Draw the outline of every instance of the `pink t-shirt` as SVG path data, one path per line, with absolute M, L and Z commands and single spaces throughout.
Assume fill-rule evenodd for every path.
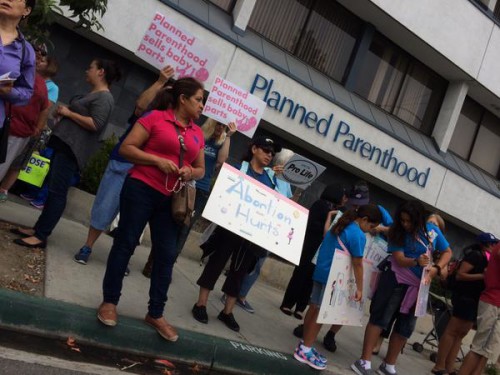
M 172 161 L 179 167 L 180 144 L 177 133 L 174 126 L 178 126 L 185 143 L 187 149 L 184 153 L 184 158 L 183 165 L 190 165 L 197 157 L 200 151 L 204 150 L 204 138 L 201 128 L 196 125 L 192 122 L 186 127 L 182 127 L 175 119 L 174 111 L 170 109 L 165 111 L 153 111 L 149 114 L 137 120 L 146 130 L 149 134 L 149 138 L 142 148 L 144 152 L 158 156 Z M 154 189 L 166 195 L 172 195 L 166 188 L 167 175 L 155 166 L 147 165 L 134 165 L 130 172 L 131 177 L 142 181 Z M 178 174 L 168 174 L 168 190 L 172 189 L 178 177 Z
M 481 295 L 480 300 L 500 308 L 500 242 L 492 249 L 490 259 L 488 263 L 487 269 L 484 276 L 485 288 Z

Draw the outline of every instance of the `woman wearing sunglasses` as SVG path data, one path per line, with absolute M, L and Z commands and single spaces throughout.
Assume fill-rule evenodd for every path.
M 244 277 L 255 267 L 258 259 L 265 254 L 266 250 L 221 227 L 217 227 L 212 235 L 202 246 L 204 258 L 210 255 L 207 263 L 197 283 L 200 287 L 199 297 L 192 309 L 193 317 L 198 321 L 205 324 L 209 322 L 206 309 L 209 295 L 222 272 L 227 262 L 231 257 L 231 265 L 224 284 L 221 290 L 226 294 L 225 307 L 218 317 L 227 327 L 238 332 L 240 328 L 232 312 L 238 297 Z M 277 144 L 269 137 L 258 137 L 253 140 L 241 165 L 240 171 L 272 189 L 276 190 L 277 185 L 274 173 L 268 166 L 277 152 L 281 151 L 281 146 Z

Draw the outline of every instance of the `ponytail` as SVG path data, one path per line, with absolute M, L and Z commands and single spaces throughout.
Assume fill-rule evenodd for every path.
M 151 110 L 166 110 L 172 108 L 177 108 L 180 98 L 182 95 L 188 98 L 194 96 L 200 89 L 203 90 L 203 85 L 195 79 L 190 77 L 183 77 L 170 84 L 165 85 L 157 94 L 151 103 L 148 109 Z
M 382 215 L 377 205 L 370 204 L 360 206 L 358 209 L 351 209 L 345 212 L 331 229 L 332 234 L 338 235 L 351 223 L 357 219 L 366 217 L 370 223 L 380 223 L 382 219 Z

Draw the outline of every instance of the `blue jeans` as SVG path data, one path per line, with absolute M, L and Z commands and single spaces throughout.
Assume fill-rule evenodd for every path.
M 99 185 L 97 193 L 92 207 L 90 223 L 91 227 L 103 231 L 107 229 L 119 212 L 120 202 L 120 193 L 128 172 L 133 164 L 126 162 L 122 162 L 115 160 L 110 160 Z
M 245 298 L 248 294 L 250 290 L 258 278 L 260 274 L 261 269 L 264 263 L 267 258 L 267 254 L 266 256 L 258 258 L 257 262 L 255 266 L 255 267 L 251 273 L 247 274 L 242 283 L 239 295 L 240 297 Z
M 141 181 L 129 177 L 125 181 L 120 198 L 120 218 L 116 236 L 108 258 L 106 271 L 103 282 L 103 296 L 104 302 L 118 304 L 121 293 L 124 275 L 127 266 L 146 224 L 149 222 L 151 233 L 153 264 L 149 294 L 149 315 L 153 318 L 158 318 L 162 316 L 167 297 L 168 289 L 171 281 L 172 271 L 176 256 L 176 242 L 178 226 L 173 220 L 171 212 L 171 198 L 152 188 Z
M 63 213 L 66 206 L 68 190 L 72 185 L 73 177 L 79 170 L 76 160 L 63 153 L 56 151 L 52 157 L 49 175 L 48 186 L 49 193 L 43 210 L 34 227 L 36 237 L 42 241 L 46 241 L 59 221 Z

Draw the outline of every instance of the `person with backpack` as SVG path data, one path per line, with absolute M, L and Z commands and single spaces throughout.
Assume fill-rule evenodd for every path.
M 304 329 L 303 338 L 297 346 L 294 352 L 294 358 L 300 362 L 304 363 L 317 370 L 324 370 L 326 366 L 326 358 L 314 349 L 313 345 L 322 327 L 317 321 L 322 301 L 336 249 L 341 249 L 350 253 L 356 288 L 355 294 L 351 298 L 356 302 L 361 301 L 363 288 L 363 257 L 366 240 L 365 233 L 371 231 L 380 224 L 382 217 L 380 210 L 376 205 L 368 204 L 346 211 L 333 227 L 326 234 L 320 246 L 316 265 L 313 275 L 313 287 L 309 307 L 304 320 Z
M 482 374 L 488 360 L 493 361 L 497 360 L 500 353 L 500 246 L 500 241 L 492 234 L 486 232 L 481 235 L 482 242 L 490 242 L 490 257 L 487 269 L 484 274 L 484 278 L 485 288 L 481 294 L 478 307 L 477 324 L 477 330 L 472 343 L 470 351 L 465 358 L 458 375 L 471 375 Z
M 448 287 L 452 292 L 452 298 L 453 312 L 444 332 L 439 341 L 437 357 L 435 365 L 431 372 L 436 375 L 451 374 L 456 374 L 455 367 L 456 358 L 461 347 L 462 340 L 473 326 L 477 318 L 477 311 L 481 292 L 484 290 L 484 272 L 487 266 L 488 262 L 486 254 L 490 252 L 494 243 L 491 239 L 489 233 L 481 233 L 477 238 L 476 243 L 467 247 L 463 250 L 463 256 L 458 262 L 458 266 L 448 277 Z

